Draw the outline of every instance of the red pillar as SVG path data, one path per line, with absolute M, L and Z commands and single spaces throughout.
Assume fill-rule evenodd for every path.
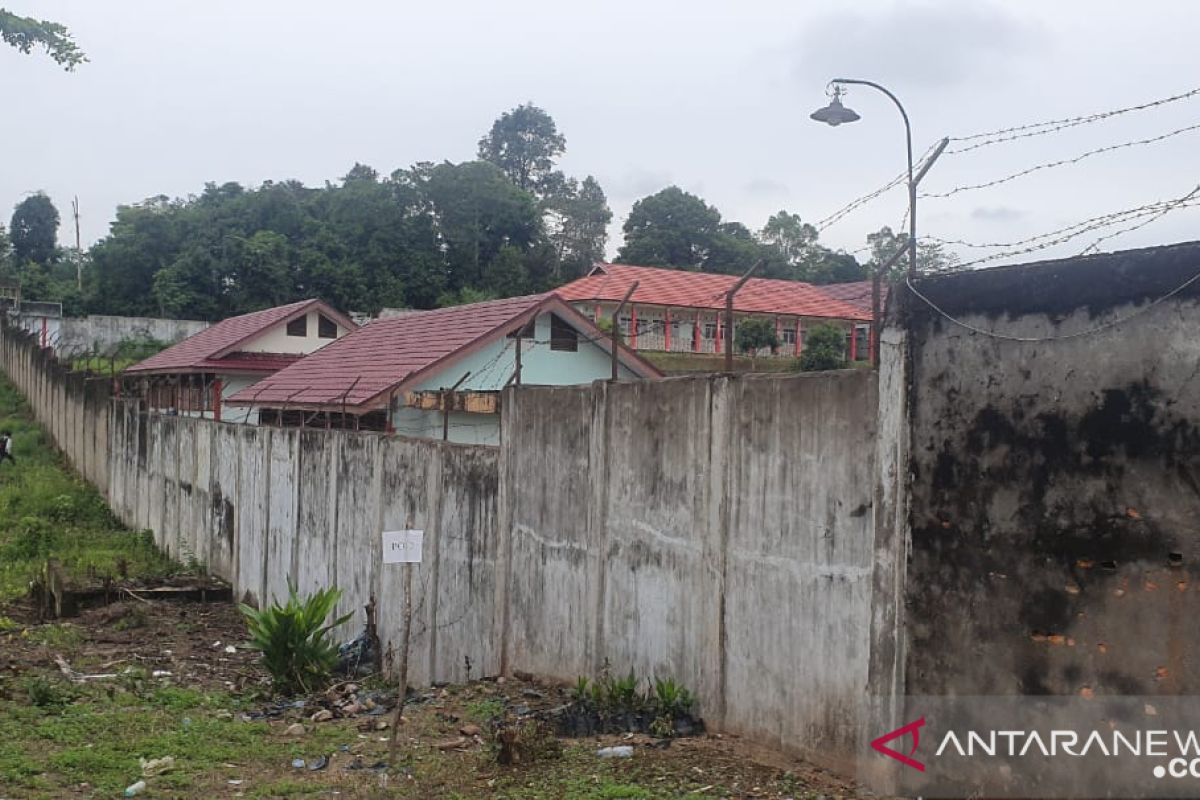
M 800 356 L 802 352 L 802 333 L 803 335 L 802 320 L 797 318 L 795 326 L 795 341 L 794 345 L 796 358 Z
M 48 321 L 44 316 L 41 320 L 41 328 L 40 345 L 43 349 L 47 347 L 48 335 L 47 337 Z
M 869 356 L 872 364 L 878 364 L 877 353 L 877 345 L 875 326 L 873 323 L 869 329 Z
M 701 320 L 700 313 L 696 312 L 694 316 L 693 324 L 693 339 L 692 346 L 693 352 L 698 353 L 701 351 Z
M 716 325 L 716 339 L 715 352 L 719 354 L 722 352 L 722 345 L 724 337 L 723 324 L 723 315 L 718 311 Z
M 222 381 L 219 377 L 214 380 L 212 387 L 213 395 L 213 412 L 215 421 L 221 421 L 222 387 Z
M 594 309 L 594 322 L 598 324 L 601 319 L 601 307 L 599 303 L 596 303 Z
M 775 331 L 776 341 L 781 343 L 781 335 L 782 325 L 780 317 L 776 315 L 775 320 Z M 773 354 L 777 351 L 773 350 Z
M 665 316 L 664 328 L 665 334 L 665 350 L 670 353 L 671 349 L 671 314 L 669 309 L 665 309 Z
M 851 330 L 849 352 L 849 359 L 853 364 L 857 359 L 857 326 L 852 323 Z
M 639 347 L 637 343 L 638 331 L 637 314 L 635 305 L 631 305 L 631 349 L 635 350 Z

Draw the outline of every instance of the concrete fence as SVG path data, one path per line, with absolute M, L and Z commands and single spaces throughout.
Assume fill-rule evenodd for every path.
M 241 426 L 146 413 L 135 401 L 109 397 L 108 383 L 70 374 L 20 332 L 3 331 L 3 365 L 74 465 L 105 492 L 116 515 L 130 527 L 151 530 L 160 548 L 181 561 L 195 560 L 232 583 L 238 597 L 254 603 L 285 596 L 290 581 L 302 592 L 336 584 L 344 593 L 338 612 L 357 615 L 338 634 L 347 639 L 362 627 L 362 607 L 376 598 L 383 649 L 397 651 L 403 630 L 403 571 L 412 569 L 414 616 L 409 680 L 419 684 L 519 670 L 570 681 L 603 669 L 678 679 L 696 692 L 703 715 L 715 726 L 830 762 L 845 763 L 853 755 L 872 678 L 875 553 L 876 378 L 865 370 L 818 376 L 689 377 L 651 383 L 510 389 L 504 398 L 503 447 L 470 446 L 368 433 Z M 411 527 L 426 531 L 425 562 L 413 567 L 381 564 L 380 532 Z

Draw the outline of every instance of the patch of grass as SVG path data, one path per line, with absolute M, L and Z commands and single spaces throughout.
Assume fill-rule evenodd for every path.
M 499 718 L 503 716 L 505 708 L 503 702 L 494 698 L 488 698 L 469 703 L 466 707 L 466 714 L 474 721 L 480 723 L 486 723 Z
M 27 629 L 25 635 L 29 640 L 60 653 L 74 653 L 84 640 L 84 636 L 77 627 L 68 623 L 48 624 Z
M 27 402 L 8 381 L 0 378 L 0 428 L 12 431 L 15 462 L 0 463 L 0 605 L 25 594 L 50 556 L 60 561 L 69 580 L 84 583 L 124 573 L 138 578 L 170 574 L 178 569 L 154 547 L 151 536 L 124 528 L 112 514 L 100 494 L 74 474 L 33 419 Z

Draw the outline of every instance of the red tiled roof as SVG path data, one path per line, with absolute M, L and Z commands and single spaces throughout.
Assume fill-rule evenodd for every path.
M 225 372 L 272 373 L 287 367 L 303 358 L 303 354 L 252 352 L 245 352 L 237 351 L 218 359 L 211 359 L 200 363 L 206 371 Z
M 598 300 L 619 302 L 634 280 L 640 284 L 630 300 L 642 304 L 693 308 L 724 309 L 724 296 L 737 280 L 738 276 L 616 264 L 598 264 L 592 273 L 556 290 L 559 295 L 571 302 Z M 870 313 L 822 292 L 820 287 L 801 282 L 771 279 L 751 278 L 735 296 L 734 310 L 750 313 L 779 314 L 854 320 L 867 320 Z
M 872 287 L 872 280 L 854 282 L 822 285 L 815 287 L 835 299 L 844 302 L 870 314 L 873 308 Z M 885 280 L 881 285 L 881 308 L 886 300 L 888 289 L 888 285 Z
M 219 366 L 224 367 L 227 363 L 214 363 L 233 353 L 236 347 L 276 325 L 289 321 L 314 307 L 350 331 L 358 327 L 355 323 L 320 300 L 310 299 L 225 319 L 163 351 L 126 369 L 127 373 L 166 373 L 192 371 L 210 371 Z M 264 371 L 265 367 L 259 367 L 255 371 Z
M 295 406 L 341 406 L 358 411 L 367 404 L 377 405 L 386 400 L 386 393 L 504 334 L 553 305 L 556 312 L 573 319 L 577 327 L 600 337 L 599 330 L 554 294 L 548 293 L 470 304 L 374 321 L 232 396 L 229 401 L 235 404 L 267 404 Z M 662 374 L 631 352 L 622 350 L 627 366 L 631 361 L 646 374 L 656 376 Z

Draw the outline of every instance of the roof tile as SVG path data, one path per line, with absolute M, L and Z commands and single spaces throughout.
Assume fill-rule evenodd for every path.
M 353 407 L 371 400 L 419 371 L 492 333 L 507 322 L 546 301 L 551 295 L 539 294 L 453 307 L 369 322 L 357 331 L 334 342 L 286 368 L 230 397 L 231 402 L 312 405 L 340 403 Z
M 640 284 L 631 299 L 640 304 L 713 309 L 724 309 L 725 295 L 737 280 L 739 276 L 617 264 L 599 264 L 593 273 L 556 290 L 559 295 L 570 302 L 599 300 L 606 301 L 620 301 L 632 283 L 637 280 Z M 735 297 L 734 310 L 750 313 L 779 314 L 854 320 L 869 320 L 870 312 L 835 298 L 813 285 L 801 282 L 773 279 L 750 278 Z
M 194 335 L 126 369 L 130 373 L 212 369 L 219 365 L 214 363 L 222 352 L 271 327 L 299 311 L 314 305 L 335 314 L 345 327 L 354 324 L 319 300 L 309 299 L 225 319 Z

